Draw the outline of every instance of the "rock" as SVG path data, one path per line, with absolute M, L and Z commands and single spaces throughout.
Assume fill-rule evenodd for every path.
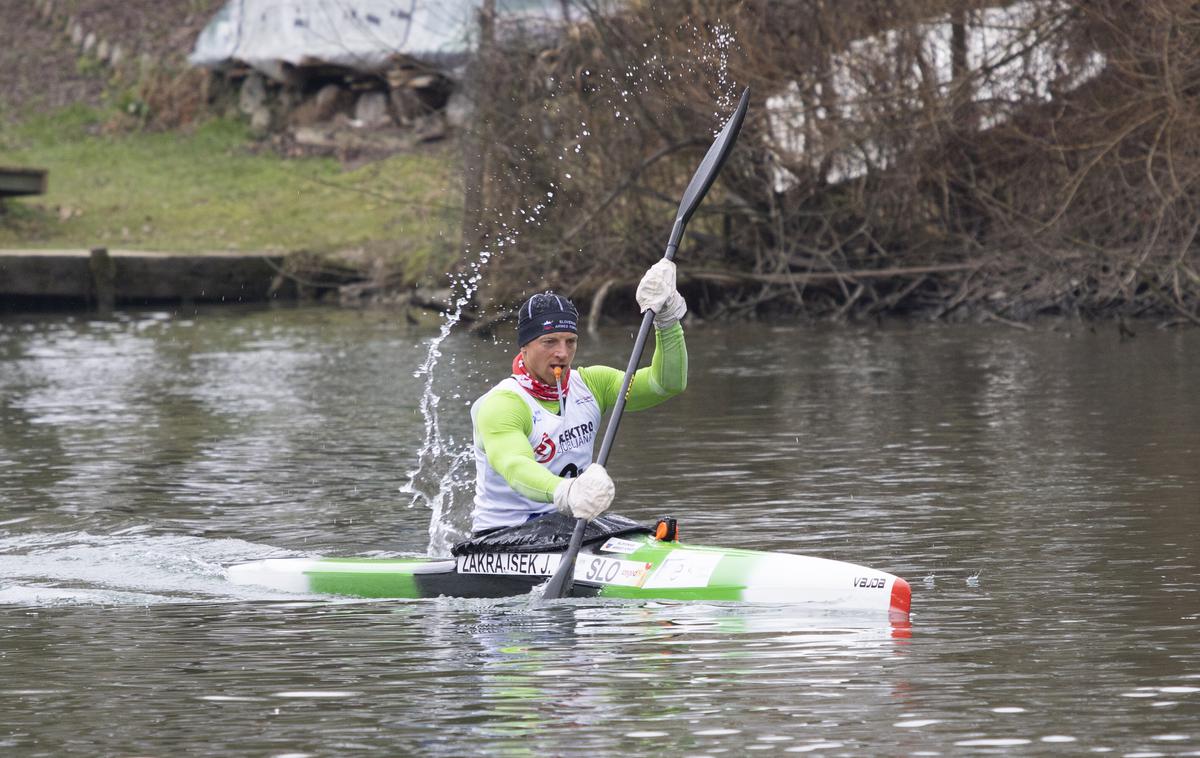
M 327 120 L 331 118 L 338 112 L 348 107 L 351 95 L 336 84 L 327 84 L 319 90 L 315 98 L 315 104 L 320 120 Z
M 355 118 L 358 126 L 366 128 L 377 128 L 389 124 L 391 120 L 388 110 L 388 104 L 387 95 L 381 92 L 366 92 L 359 97 L 355 107 Z
M 420 142 L 430 142 L 444 139 L 447 135 L 448 130 L 445 117 L 438 113 L 434 113 L 415 119 L 413 126 L 413 134 Z
M 332 120 L 338 114 L 348 112 L 354 102 L 352 94 L 335 84 L 328 84 L 321 88 L 316 95 L 303 103 L 292 112 L 291 123 L 300 126 L 310 126 Z
M 474 109 L 474 104 L 463 92 L 455 92 L 450 97 L 444 110 L 445 119 L 448 126 L 455 129 L 462 129 L 470 122 Z
M 297 128 L 294 133 L 294 139 L 297 144 L 309 147 L 331 148 L 336 146 L 336 142 L 328 135 L 324 131 L 311 127 L 306 126 Z
M 250 127 L 252 132 L 258 135 L 262 135 L 270 132 L 272 121 L 272 115 L 270 109 L 264 105 L 260 105 L 251 115 Z
M 404 88 L 394 88 L 389 91 L 389 98 L 393 111 L 398 114 L 399 122 L 403 125 L 408 125 L 423 113 L 420 102 L 411 90 Z
M 265 103 L 267 94 L 264 77 L 257 73 L 251 73 L 244 79 L 239 95 L 239 109 L 243 114 L 253 116 Z
M 289 112 L 294 109 L 301 98 L 297 88 L 289 85 L 284 85 L 279 91 L 276 98 L 277 105 L 282 112 Z

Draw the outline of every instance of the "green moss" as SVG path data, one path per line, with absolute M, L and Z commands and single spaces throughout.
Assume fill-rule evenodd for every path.
M 76 73 L 83 76 L 96 76 L 104 72 L 103 64 L 97 59 L 89 55 L 80 56 L 76 61 Z
M 81 248 L 105 245 L 111 248 L 185 252 L 211 250 L 272 251 L 304 250 L 326 252 L 365 247 L 416 276 L 429 266 L 446 266 L 457 248 L 460 199 L 455 157 L 448 146 L 394 156 L 348 172 L 333 158 L 283 159 L 268 150 L 257 150 L 244 123 L 214 118 L 188 132 L 103 134 L 101 114 L 86 108 L 69 108 L 47 116 L 32 117 L 16 125 L 0 126 L 0 150 L 5 164 L 49 169 L 49 189 L 47 195 L 10 201 L 10 213 L 0 217 L 0 248 Z

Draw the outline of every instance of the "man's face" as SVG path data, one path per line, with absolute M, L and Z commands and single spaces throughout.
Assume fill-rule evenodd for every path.
M 555 384 L 554 368 L 559 367 L 565 372 L 571 365 L 577 348 L 578 338 L 576 334 L 569 332 L 557 332 L 539 336 L 522 347 L 521 350 L 526 368 L 532 375 L 544 383 L 551 385 Z

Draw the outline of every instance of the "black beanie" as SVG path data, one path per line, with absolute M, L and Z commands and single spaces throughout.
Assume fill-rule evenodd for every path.
M 558 332 L 578 333 L 578 311 L 569 299 L 549 291 L 531 296 L 519 309 L 517 329 L 518 345 L 522 347 L 540 335 Z

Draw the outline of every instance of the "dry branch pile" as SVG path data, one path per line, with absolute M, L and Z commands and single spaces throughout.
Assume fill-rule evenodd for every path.
M 752 110 L 736 152 L 695 220 L 681 253 L 683 285 L 700 314 L 727 317 L 776 310 L 825 317 L 917 312 L 952 319 L 983 314 L 1021 320 L 1040 314 L 1168 316 L 1197 323 L 1200 289 L 1196 236 L 1200 223 L 1200 6 L 1175 0 L 1039 0 L 995 5 L 949 0 L 665 1 L 630 3 L 619 14 L 596 6 L 556 47 L 509 37 L 481 53 L 474 80 L 479 121 L 475 155 L 484 179 L 466 237 L 478 248 L 499 252 L 517 246 L 520 255 L 494 256 L 481 305 L 508 304 L 546 285 L 570 290 L 583 302 L 608 284 L 622 298 L 642 268 L 660 256 L 681 189 L 743 85 L 753 87 Z

